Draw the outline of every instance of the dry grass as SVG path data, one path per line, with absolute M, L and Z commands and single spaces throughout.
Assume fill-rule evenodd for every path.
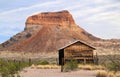
M 118 73 L 117 72 L 116 77 L 120 77 L 120 73 Z
M 98 71 L 96 75 L 96 77 L 107 77 L 107 72 L 105 71 Z
M 80 69 L 89 70 L 93 70 L 93 67 L 90 65 L 79 65 L 78 68 Z
M 115 74 L 114 74 L 111 72 L 110 71 L 107 75 L 107 77 L 116 77 Z
M 60 69 L 61 67 L 57 65 L 35 65 L 37 66 L 33 65 L 31 66 L 32 70 L 33 68 L 42 69 Z
M 28 53 L 23 52 L 19 52 L 18 50 L 18 52 L 6 51 L 0 51 L 0 59 L 13 60 L 17 60 L 28 61 L 30 59 L 33 61 L 41 61 L 46 60 L 50 62 L 48 63 L 56 63 L 57 62 L 58 54 L 57 52 L 45 53 L 32 53 L 26 52 Z M 7 55 L 7 56 L 6 57 L 6 55 Z
M 34 69 L 36 67 L 33 63 L 31 66 L 31 69 Z
M 104 70 L 106 68 L 100 65 L 96 66 L 98 65 L 78 65 L 78 69 L 89 70 Z M 47 65 L 36 65 L 32 64 L 31 67 L 32 68 L 45 69 L 60 69 L 62 67 L 58 65 L 53 64 L 55 65 L 51 64 Z
M 112 72 L 110 72 L 103 70 L 99 71 L 98 71 L 96 75 L 96 77 L 120 77 L 120 73 L 119 72 L 115 74 Z
M 79 69 L 90 70 L 104 70 L 106 68 L 100 65 L 79 65 L 78 67 Z

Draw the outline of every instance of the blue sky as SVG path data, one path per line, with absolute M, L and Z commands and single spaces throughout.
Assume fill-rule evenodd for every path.
M 5 41 L 17 33 L 22 31 L 24 30 L 26 18 L 31 15 L 42 12 L 54 11 L 67 10 L 73 15 L 73 17 L 78 25 L 94 35 L 98 37 L 107 39 L 116 38 L 120 39 L 120 0 L 0 0 L 0 43 L 4 42 Z

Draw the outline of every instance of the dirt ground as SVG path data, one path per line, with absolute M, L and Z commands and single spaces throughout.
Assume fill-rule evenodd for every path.
M 24 71 L 21 71 L 20 74 L 22 77 L 97 77 L 95 75 L 97 71 L 81 70 L 79 70 L 68 72 L 61 72 L 61 70 L 59 69 L 44 69 L 30 68 L 25 68 Z

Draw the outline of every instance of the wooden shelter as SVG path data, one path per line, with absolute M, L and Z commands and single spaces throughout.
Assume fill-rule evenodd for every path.
M 94 63 L 94 59 L 93 50 L 94 50 L 96 49 L 92 46 L 82 41 L 78 40 L 74 42 L 63 47 L 59 49 L 59 65 L 61 65 L 68 61 L 73 60 L 77 60 L 79 64 L 80 63 Z

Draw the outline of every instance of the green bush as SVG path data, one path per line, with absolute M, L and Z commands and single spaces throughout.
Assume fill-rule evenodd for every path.
M 71 60 L 67 62 L 66 62 L 64 66 L 63 65 L 64 71 L 65 71 L 68 72 L 66 71 L 76 70 L 74 69 L 78 68 L 78 62 L 75 60 Z
M 3 77 L 16 77 L 14 76 L 20 69 L 21 71 L 24 67 L 28 66 L 29 63 L 27 62 L 9 62 L 1 60 L 0 61 L 0 72 L 2 76 Z
M 116 64 L 110 63 L 108 65 L 107 63 L 107 68 L 110 70 L 114 70 L 116 66 L 114 65 Z
M 47 61 L 41 61 L 36 63 L 38 64 L 36 65 L 46 65 L 50 63 Z
M 106 66 L 108 70 L 113 71 L 116 73 L 118 71 L 120 71 L 120 64 L 114 63 L 108 63 L 110 64 L 106 64 L 108 65 Z

